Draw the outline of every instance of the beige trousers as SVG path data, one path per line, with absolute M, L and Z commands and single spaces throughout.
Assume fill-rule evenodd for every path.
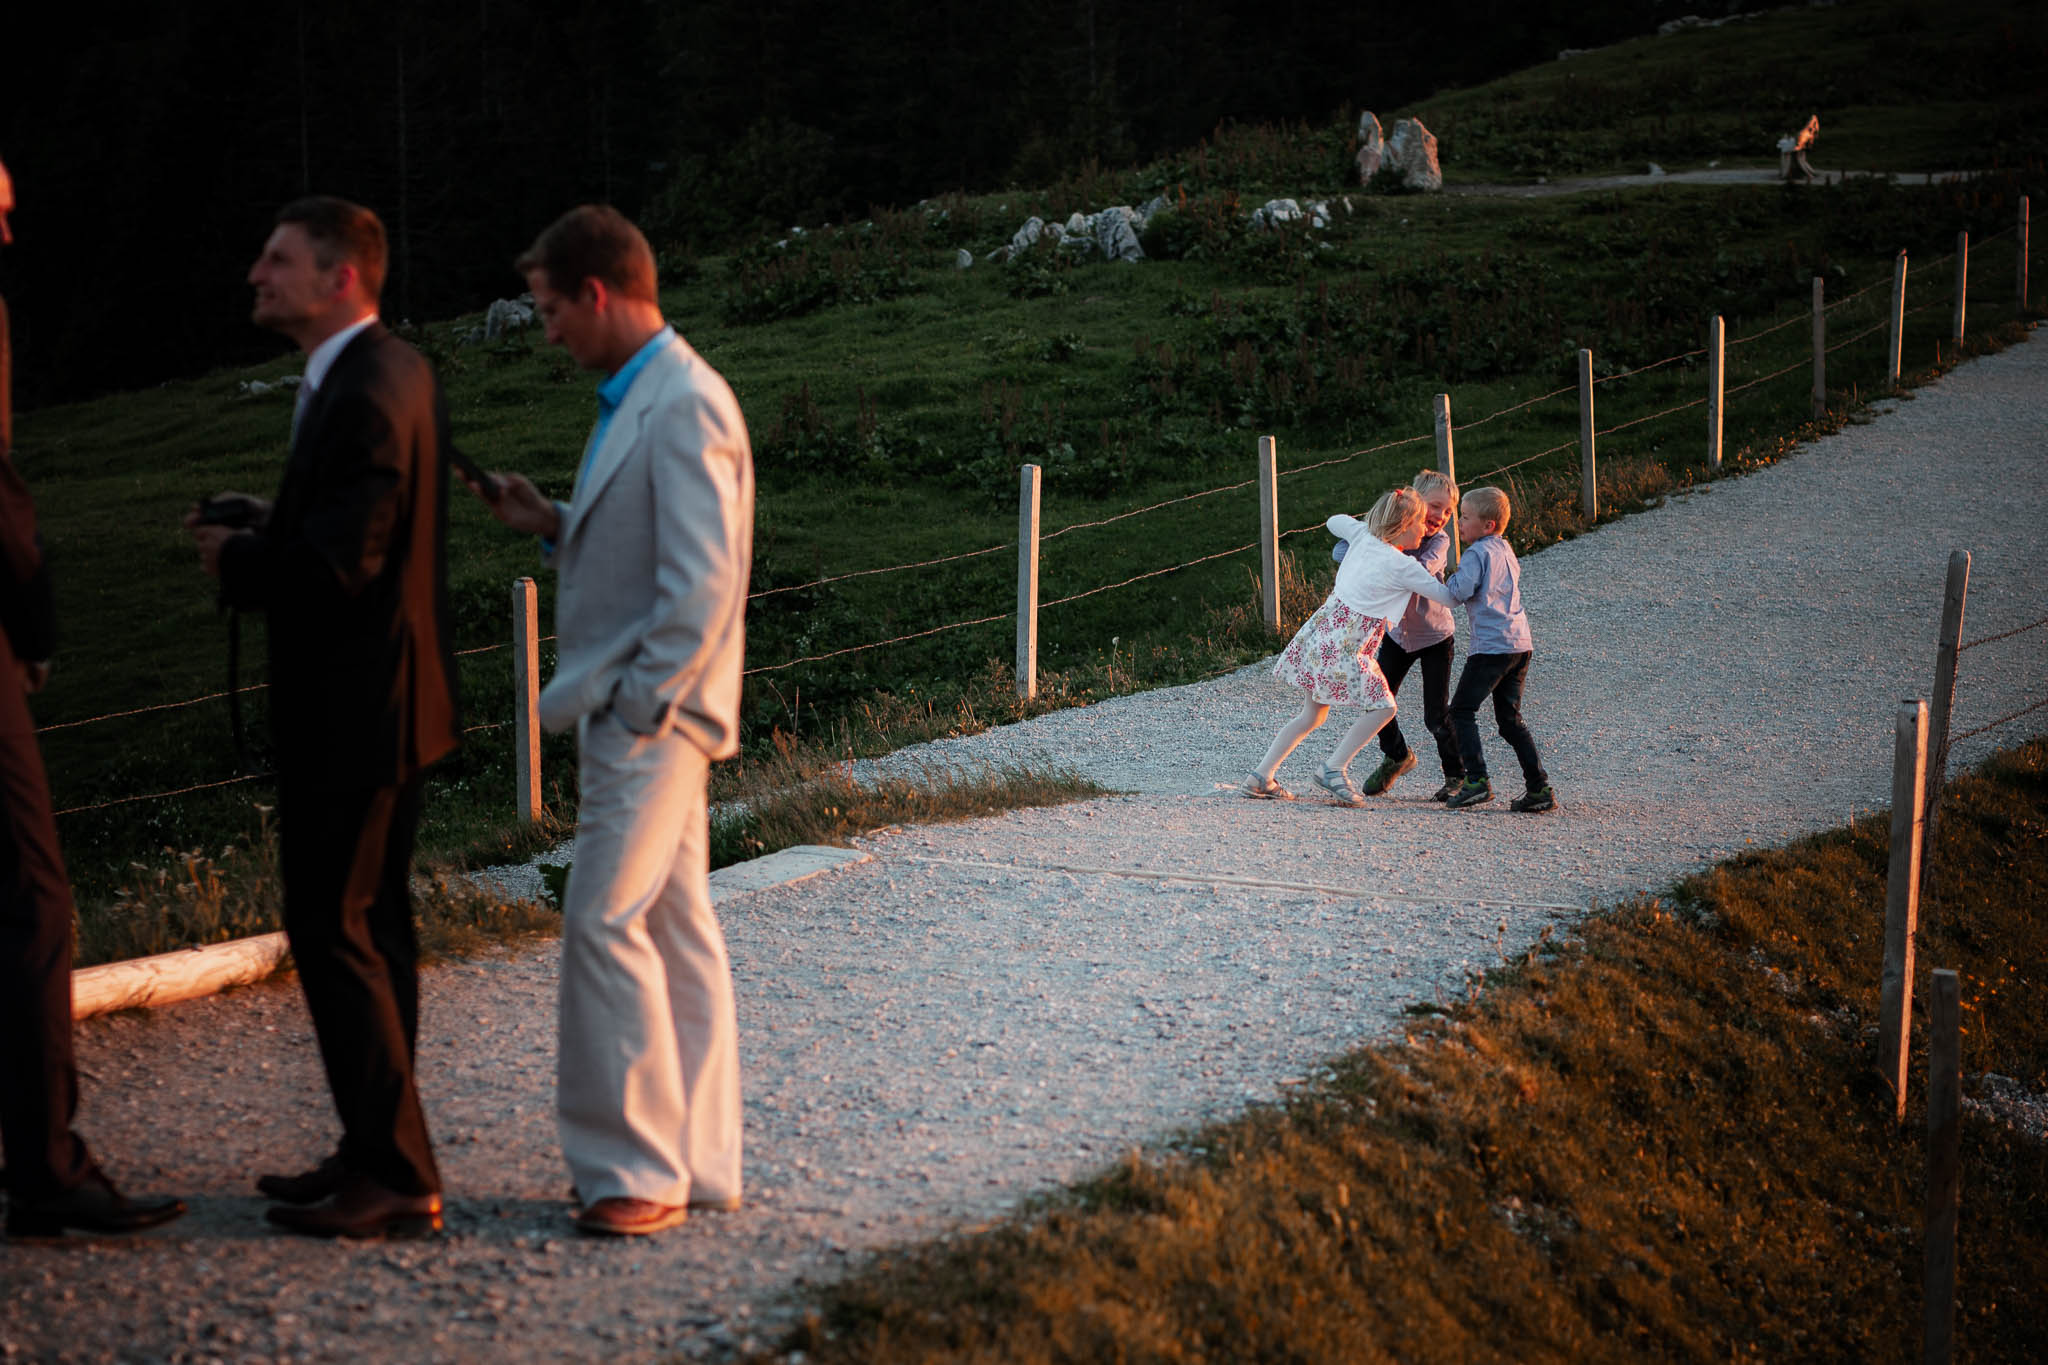
M 582 1200 L 626 1196 L 673 1205 L 741 1196 L 741 1117 L 735 1007 L 725 943 L 711 904 L 708 880 L 707 757 L 678 735 L 639 736 L 605 713 L 585 718 L 579 726 L 581 799 L 575 857 L 565 895 L 560 994 L 558 1125 L 564 1154 Z

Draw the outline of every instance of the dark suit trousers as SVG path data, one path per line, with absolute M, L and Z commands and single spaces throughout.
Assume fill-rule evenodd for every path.
M 19 685 L 10 675 L 0 685 L 0 815 L 0 1130 L 11 1193 L 18 1199 L 48 1198 L 78 1186 L 94 1168 L 84 1143 L 70 1130 L 79 1097 L 72 1039 L 72 899 L 52 816 L 46 775 Z M 0 650 L 10 671 L 14 659 Z
M 285 894 L 285 925 L 343 1131 L 341 1154 L 344 1166 L 404 1195 L 439 1192 L 440 1182 L 413 1076 L 418 1020 L 417 955 L 409 880 L 424 778 L 417 776 L 399 785 L 368 788 L 337 787 L 287 777 L 280 780 L 281 857 Z
M 1420 665 L 1423 685 L 1423 726 L 1434 739 L 1446 780 L 1462 780 L 1463 768 L 1458 743 L 1448 717 L 1451 667 L 1456 640 L 1452 637 L 1410 653 L 1387 634 L 1376 658 L 1390 690 L 1397 693 L 1410 668 Z M 1396 717 L 1379 730 L 1379 744 L 1385 757 L 1399 762 L 1411 752 Z

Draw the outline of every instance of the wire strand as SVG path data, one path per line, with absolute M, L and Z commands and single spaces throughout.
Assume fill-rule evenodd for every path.
M 1283 478 L 1317 469 L 1348 462 L 1364 456 L 1433 439 L 1433 433 L 1425 433 L 1414 437 L 1404 438 L 1315 463 L 1278 471 L 1276 477 Z
M 1798 369 L 1810 368 L 1812 361 L 1808 358 L 1797 361 L 1770 374 L 1747 381 L 1743 384 L 1725 389 L 1723 399 Z
M 1668 357 L 1659 361 L 1617 374 L 1598 378 L 1593 381 L 1595 387 L 1601 384 L 1632 377 L 1655 370 L 1667 365 L 1706 354 L 1706 347 Z
M 1474 482 L 1504 473 L 1576 446 L 1580 443 L 1575 439 L 1528 457 L 1475 475 L 1467 476 Z
M 1630 420 L 1602 430 L 1597 430 L 1594 434 L 1596 438 L 1617 432 L 1701 405 L 1707 400 L 1698 398 L 1660 412 Z
M 119 798 L 95 804 L 73 807 L 52 812 L 54 817 L 146 801 L 152 801 L 247 782 L 272 778 L 276 774 L 269 772 L 241 776 L 216 782 L 200 784 L 170 791 Z
M 2044 698 L 2025 707 L 1970 730 L 1951 736 L 1948 741 L 1951 745 L 1978 735 L 2030 713 L 2048 706 L 2048 698 Z
M 1576 391 L 1578 385 L 1574 383 L 1555 390 L 1549 393 L 1530 398 L 1465 424 L 1453 424 L 1452 429 L 1453 433 L 1461 432 L 1484 425 L 1498 418 L 1542 402 Z
M 1794 315 L 1786 320 L 1744 337 L 1726 342 L 1726 346 L 1731 349 L 1751 342 L 1803 321 L 1810 321 L 1811 315 L 1810 309 L 1808 312 Z
M 2002 632 L 1977 639 L 1960 645 L 1957 650 L 1958 654 L 1973 648 L 2005 639 L 2040 627 L 2048 624 L 2048 617 Z
M 950 563 L 982 556 L 1013 548 L 1014 541 L 974 551 L 917 562 L 850 572 L 826 577 L 806 583 L 767 589 L 749 594 L 747 600 L 754 601 L 784 593 L 804 590 L 850 579 Z
M 1255 478 L 1228 485 L 1166 500 L 1099 520 L 1072 524 L 1040 536 L 1041 544 L 1073 531 L 1103 526 L 1166 507 L 1248 487 L 1257 482 Z
M 780 663 L 743 670 L 742 677 L 778 671 L 804 663 L 816 662 L 930 636 L 949 631 L 1012 618 L 1015 612 L 1006 612 L 1000 614 L 946 625 L 866 644 L 849 647 L 817 655 L 800 657 Z
M 1258 541 L 1246 544 L 1171 566 L 1143 573 L 1119 582 L 1105 585 L 1039 604 L 1039 609 L 1043 610 L 1130 585 L 1143 580 L 1164 575 L 1207 562 L 1257 548 Z

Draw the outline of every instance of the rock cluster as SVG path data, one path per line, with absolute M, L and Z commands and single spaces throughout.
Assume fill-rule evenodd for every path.
M 983 258 L 991 262 L 1005 262 L 1035 245 L 1043 238 L 1049 238 L 1061 248 L 1082 255 L 1100 254 L 1105 259 L 1134 263 L 1146 258 L 1138 237 L 1148 222 L 1168 206 L 1168 201 L 1160 195 L 1138 210 L 1126 205 L 1109 207 L 1092 214 L 1073 213 L 1064 223 L 1049 223 L 1036 216 L 1029 218 L 1006 245 L 999 247 Z M 970 262 L 961 261 L 962 269 Z
M 1391 133 L 1383 137 L 1380 123 L 1371 111 L 1361 114 L 1358 129 L 1359 150 L 1356 159 L 1360 185 L 1369 185 L 1378 174 L 1394 175 L 1407 189 L 1433 192 L 1442 190 L 1442 178 L 1435 136 L 1416 118 L 1396 120 Z

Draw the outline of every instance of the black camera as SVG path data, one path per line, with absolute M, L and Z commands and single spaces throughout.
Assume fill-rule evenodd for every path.
M 266 510 L 262 504 L 253 499 L 238 494 L 204 499 L 199 503 L 197 524 L 222 526 L 234 530 L 250 529 L 260 526 L 266 519 Z

